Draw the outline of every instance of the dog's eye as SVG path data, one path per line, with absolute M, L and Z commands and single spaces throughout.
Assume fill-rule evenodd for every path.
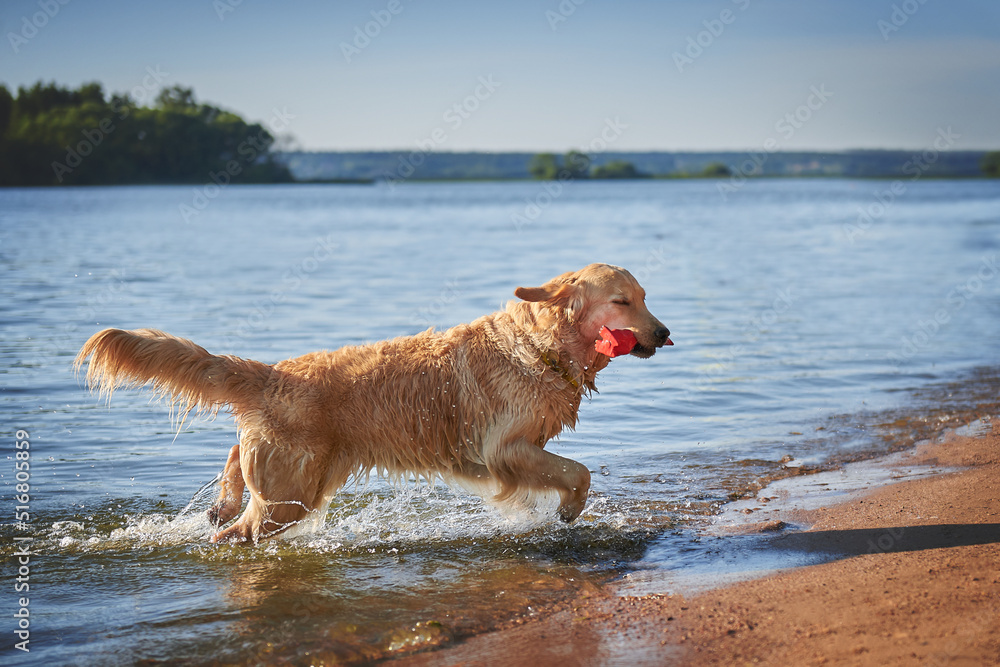
M 626 299 L 622 298 L 617 298 L 612 300 L 612 303 L 623 306 L 628 306 L 630 305 L 630 301 Z

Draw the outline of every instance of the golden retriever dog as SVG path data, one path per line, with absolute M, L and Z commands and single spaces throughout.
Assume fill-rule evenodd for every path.
M 89 356 L 87 384 L 109 398 L 116 388 L 149 386 L 181 412 L 181 421 L 193 410 L 214 414 L 226 405 L 235 416 L 240 442 L 232 448 L 222 476 L 218 501 L 207 513 L 219 528 L 239 515 L 246 488 L 250 499 L 240 518 L 214 535 L 212 542 L 256 542 L 296 527 L 295 534 L 321 525 L 332 497 L 349 480 L 375 472 L 396 479 L 417 475 L 440 479 L 481 495 L 494 504 L 529 507 L 548 491 L 559 495 L 558 516 L 570 523 L 585 507 L 591 474 L 583 464 L 544 451 L 545 444 L 566 427 L 575 427 L 582 396 L 595 389 L 595 375 L 609 364 L 609 356 L 594 349 L 602 328 L 631 330 L 636 342 L 631 354 L 645 359 L 670 342 L 668 329 L 646 309 L 644 290 L 627 270 L 606 264 L 592 264 L 578 271 L 565 273 L 538 287 L 518 287 L 505 309 L 444 331 L 428 330 L 412 336 L 309 354 L 270 365 L 232 356 L 214 356 L 195 343 L 155 330 L 102 330 L 88 340 L 74 361 L 77 371 Z

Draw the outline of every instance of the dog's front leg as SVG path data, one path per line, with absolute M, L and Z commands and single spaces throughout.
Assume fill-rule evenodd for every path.
M 551 453 L 521 438 L 498 446 L 487 462 L 487 466 L 495 480 L 499 483 L 501 489 L 495 498 L 498 503 L 528 495 L 533 491 L 556 491 L 560 494 L 559 516 L 563 521 L 570 522 L 577 518 L 583 509 L 588 495 L 590 483 L 590 471 L 580 463 Z

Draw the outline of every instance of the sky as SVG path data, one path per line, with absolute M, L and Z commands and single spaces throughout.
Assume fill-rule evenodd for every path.
M 247 120 L 273 124 L 288 146 L 306 150 L 564 151 L 569 150 L 659 151 L 770 150 L 928 149 L 946 132 L 952 149 L 1000 149 L 1000 2 L 993 0 L 507 0 L 503 2 L 410 0 L 266 2 L 262 0 L 0 0 L 0 82 L 12 90 L 42 80 L 73 87 L 96 80 L 112 91 L 152 100 L 162 86 L 192 86 L 198 100 L 238 112 Z

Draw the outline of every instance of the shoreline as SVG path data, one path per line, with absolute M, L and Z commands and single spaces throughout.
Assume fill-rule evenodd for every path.
M 577 599 L 566 608 L 514 627 L 478 635 L 434 651 L 407 655 L 386 661 L 396 665 L 521 665 L 529 655 L 535 663 L 552 665 L 773 664 L 777 665 L 1000 664 L 1000 418 L 993 418 L 987 430 L 962 436 L 963 429 L 876 462 L 889 475 L 863 489 L 851 489 L 819 503 L 773 502 L 775 484 L 764 488 L 755 499 L 731 504 L 729 517 L 715 523 L 716 534 L 747 538 L 772 557 L 779 552 L 817 561 L 762 573 L 731 583 L 716 581 L 713 587 L 634 594 L 635 584 L 630 579 Z M 741 522 L 729 520 L 755 504 L 767 512 Z M 920 468 L 914 476 L 902 471 Z
M 144 187 L 202 187 L 206 185 L 205 181 L 151 181 L 147 182 L 122 182 L 51 184 L 0 184 L 0 190 L 71 189 Z M 386 181 L 375 177 L 331 177 L 265 181 L 239 181 L 231 183 L 230 187 L 251 186 L 315 185 L 376 186 Z M 589 177 L 576 179 L 576 182 L 594 182 L 598 183 L 619 182 L 675 182 L 698 181 L 725 181 L 731 179 L 731 175 L 718 176 L 710 175 L 666 173 L 626 178 L 604 177 Z M 433 184 L 462 183 L 529 183 L 542 184 L 560 181 L 557 179 L 539 179 L 529 176 L 493 177 L 466 176 L 442 177 L 413 178 L 401 179 L 407 183 Z M 889 181 L 900 180 L 900 176 L 892 174 L 853 175 L 843 174 L 763 174 L 749 177 L 748 180 L 760 181 L 777 180 L 830 180 Z M 986 175 L 944 174 L 932 174 L 920 178 L 925 181 L 994 181 L 998 178 Z

